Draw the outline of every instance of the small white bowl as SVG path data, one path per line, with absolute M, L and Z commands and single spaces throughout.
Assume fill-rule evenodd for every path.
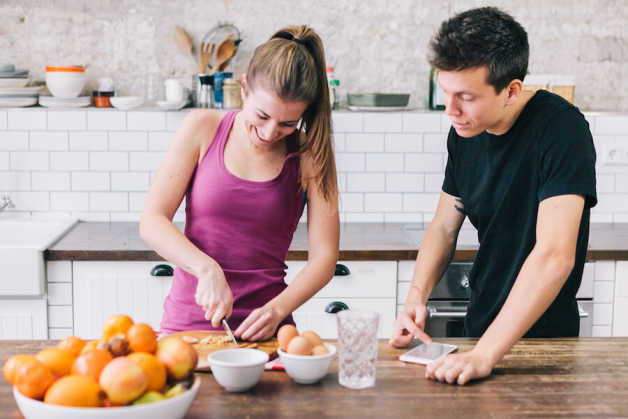
M 53 96 L 61 98 L 73 98 L 79 96 L 86 82 L 86 76 L 84 68 L 80 66 L 59 67 L 47 66 L 46 69 L 46 85 Z
M 208 355 L 207 359 L 216 381 L 228 391 L 233 392 L 240 392 L 248 390 L 258 382 L 264 369 L 265 364 L 269 358 L 268 354 L 260 350 L 248 348 L 236 348 L 217 351 Z
M 44 403 L 24 396 L 14 387 L 13 392 L 16 401 L 25 419 L 115 419 L 119 418 L 132 419 L 166 419 L 183 418 L 199 390 L 201 379 L 197 376 L 193 385 L 189 390 L 177 396 L 160 401 L 152 403 L 119 407 L 103 408 L 94 408 L 67 407 Z
M 129 110 L 141 106 L 143 103 L 143 98 L 138 96 L 114 96 L 109 98 L 112 105 L 114 107 L 121 110 Z
M 336 347 L 330 344 L 324 343 L 329 351 L 329 354 L 309 356 L 289 354 L 279 349 L 277 351 L 288 375 L 296 382 L 300 384 L 310 384 L 315 383 L 327 375 L 330 366 L 336 352 Z

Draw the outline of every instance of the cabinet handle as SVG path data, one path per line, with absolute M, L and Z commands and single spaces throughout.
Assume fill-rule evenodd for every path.
M 170 265 L 164 264 L 158 264 L 151 269 L 150 275 L 156 277 L 173 276 L 173 269 Z
M 336 263 L 335 269 L 334 276 L 347 276 L 351 273 L 349 269 L 346 265 L 338 263 L 337 265 Z
M 343 310 L 347 310 L 349 309 L 348 305 L 343 302 L 339 301 L 333 301 L 326 306 L 324 312 L 333 314 Z

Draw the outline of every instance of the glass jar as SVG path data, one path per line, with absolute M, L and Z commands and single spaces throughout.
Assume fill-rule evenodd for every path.
M 223 107 L 226 109 L 242 109 L 241 87 L 240 83 L 235 79 L 232 78 L 223 80 Z

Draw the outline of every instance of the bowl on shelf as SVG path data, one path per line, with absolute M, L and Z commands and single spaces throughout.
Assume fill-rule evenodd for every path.
M 259 380 L 264 369 L 265 364 L 269 358 L 268 354 L 260 350 L 248 348 L 235 348 L 216 351 L 208 355 L 207 359 L 213 374 L 217 382 L 228 391 L 233 392 L 241 392 L 249 389 L 256 385 Z
M 327 375 L 332 361 L 336 353 L 336 347 L 330 344 L 324 343 L 329 352 L 322 355 L 299 355 L 289 354 L 283 351 L 279 348 L 277 351 L 287 373 L 294 381 L 300 384 L 311 384 L 317 382 Z
M 46 66 L 46 85 L 53 96 L 61 98 L 73 98 L 79 96 L 86 82 L 85 68 L 81 66 Z
M 404 107 L 408 105 L 410 94 L 384 93 L 373 93 L 353 94 L 349 93 L 347 96 L 347 102 L 349 106 L 364 107 Z
M 114 96 L 109 98 L 112 106 L 118 109 L 123 110 L 127 110 L 135 108 L 141 106 L 143 103 L 143 98 L 139 96 Z

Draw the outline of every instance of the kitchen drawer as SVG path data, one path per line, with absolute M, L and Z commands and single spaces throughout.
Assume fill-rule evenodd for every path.
M 313 330 L 325 339 L 333 339 L 337 338 L 337 331 L 336 314 L 325 313 L 325 307 L 330 303 L 334 301 L 342 301 L 351 309 L 355 309 L 374 310 L 380 313 L 380 320 L 378 332 L 379 338 L 390 338 L 392 334 L 392 327 L 395 316 L 395 312 L 396 306 L 394 298 L 344 298 L 340 299 L 326 298 L 313 298 L 305 303 L 294 312 L 293 316 L 299 332 L 307 330 Z
M 329 283 L 314 296 L 316 298 L 339 298 L 343 297 L 362 298 L 396 298 L 397 262 L 348 261 L 339 261 L 338 263 L 346 266 L 349 270 L 350 274 L 346 276 L 334 276 Z M 285 263 L 289 266 L 286 272 L 285 282 L 289 284 L 301 269 L 305 266 L 306 262 L 290 262 Z

